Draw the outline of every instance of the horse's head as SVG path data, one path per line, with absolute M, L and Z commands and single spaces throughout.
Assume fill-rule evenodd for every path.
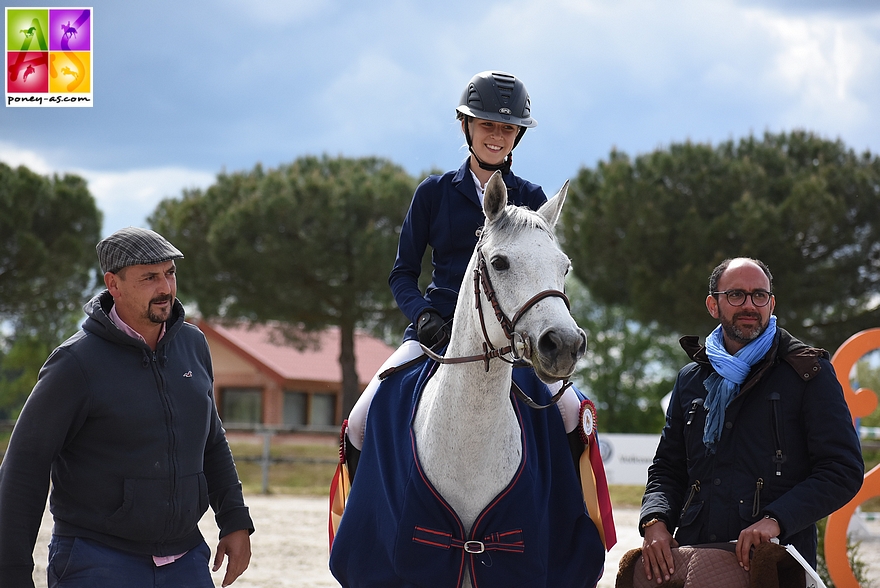
M 586 336 L 570 315 L 567 298 L 563 294 L 565 276 L 571 267 L 569 258 L 561 251 L 553 232 L 565 199 L 568 183 L 536 213 L 526 208 L 507 205 L 507 190 L 500 173 L 496 172 L 489 181 L 485 191 L 483 207 L 486 219 L 477 247 L 475 263 L 479 271 L 481 304 L 475 313 L 482 313 L 486 334 L 491 344 L 497 348 L 512 344 L 516 353 L 532 364 L 539 378 L 548 383 L 567 378 L 574 372 L 576 363 L 586 351 Z M 493 306 L 498 320 L 491 315 Z

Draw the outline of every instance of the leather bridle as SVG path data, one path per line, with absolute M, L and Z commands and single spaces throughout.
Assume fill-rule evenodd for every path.
M 485 365 L 485 371 L 489 372 L 489 363 L 491 359 L 497 358 L 512 364 L 524 357 L 531 357 L 529 338 L 516 331 L 516 325 L 526 312 L 541 300 L 550 297 L 557 297 L 562 299 L 569 311 L 572 305 L 564 292 L 553 289 L 544 290 L 527 300 L 515 314 L 512 319 L 505 314 L 498 301 L 496 293 L 489 277 L 486 260 L 480 247 L 478 254 L 477 266 L 474 270 L 474 280 L 475 308 L 477 309 L 484 340 L 482 345 L 484 353 L 451 358 L 440 356 L 424 345 L 421 346 L 425 354 L 435 361 L 442 364 L 453 364 L 483 361 Z M 509 344 L 499 349 L 491 343 L 486 327 L 482 302 L 481 291 L 489 302 Z M 571 382 L 565 381 L 562 387 L 550 400 L 547 405 L 539 405 L 523 392 L 516 383 L 512 382 L 512 387 L 517 396 L 532 408 L 543 409 L 557 403 Z M 507 354 L 512 355 L 513 359 L 505 358 Z

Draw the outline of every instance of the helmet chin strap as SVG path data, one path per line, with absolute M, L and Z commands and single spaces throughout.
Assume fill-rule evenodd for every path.
M 465 117 L 464 122 L 464 127 L 466 139 L 470 152 L 481 168 L 488 171 L 501 171 L 503 175 L 510 173 L 512 161 L 512 150 L 500 164 L 489 164 L 482 161 L 476 154 L 472 145 L 472 139 L 470 135 L 468 117 Z M 522 133 L 522 132 L 517 136 L 517 142 Z
M 469 151 L 477 162 L 480 168 L 490 171 L 501 171 L 503 175 L 510 173 L 512 161 L 512 153 L 508 154 L 502 163 L 498 164 L 489 164 L 482 161 L 478 157 L 471 146 L 469 146 Z

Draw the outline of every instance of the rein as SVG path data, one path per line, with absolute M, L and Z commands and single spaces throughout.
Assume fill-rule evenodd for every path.
M 510 320 L 498 303 L 496 292 L 490 281 L 486 261 L 481 249 L 478 249 L 478 263 L 474 271 L 475 308 L 479 311 L 480 324 L 484 339 L 482 354 L 449 358 L 438 355 L 425 345 L 421 346 L 424 353 L 433 360 L 442 364 L 456 364 L 483 361 L 488 373 L 490 360 L 496 358 L 511 364 L 531 354 L 529 339 L 515 330 L 517 322 L 538 302 L 549 297 L 559 297 L 565 302 L 567 309 L 571 308 L 569 299 L 563 292 L 553 289 L 541 291 L 524 303 Z M 510 344 L 499 349 L 493 346 L 487 332 L 482 304 L 481 289 L 494 310 L 496 318 Z M 543 409 L 557 403 L 571 383 L 566 380 L 561 389 L 551 398 L 549 403 L 545 405 L 538 404 L 522 391 L 515 382 L 511 382 L 514 393 L 529 406 L 536 409 Z M 503 357 L 510 353 L 514 360 Z

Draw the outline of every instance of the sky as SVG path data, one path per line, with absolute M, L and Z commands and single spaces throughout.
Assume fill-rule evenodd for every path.
M 93 108 L 0 108 L 0 161 L 44 174 L 75 173 L 84 177 L 104 214 L 103 235 L 129 225 L 146 226 L 146 218 L 163 198 L 179 198 L 184 189 L 211 186 L 218 173 L 251 170 L 258 162 L 268 169 L 306 155 L 386 158 L 419 178 L 431 169 L 456 169 L 468 154 L 453 110 L 472 75 L 490 69 L 511 72 L 525 82 L 538 126 L 528 131 L 515 152 L 513 171 L 554 193 L 583 167 L 593 168 L 614 149 L 635 156 L 686 141 L 712 144 L 804 128 L 860 152 L 880 150 L 880 4 L 874 0 L 532 0 L 465 2 L 315 0 L 93 1 Z M 34 6 L 84 6 L 61 2 Z

